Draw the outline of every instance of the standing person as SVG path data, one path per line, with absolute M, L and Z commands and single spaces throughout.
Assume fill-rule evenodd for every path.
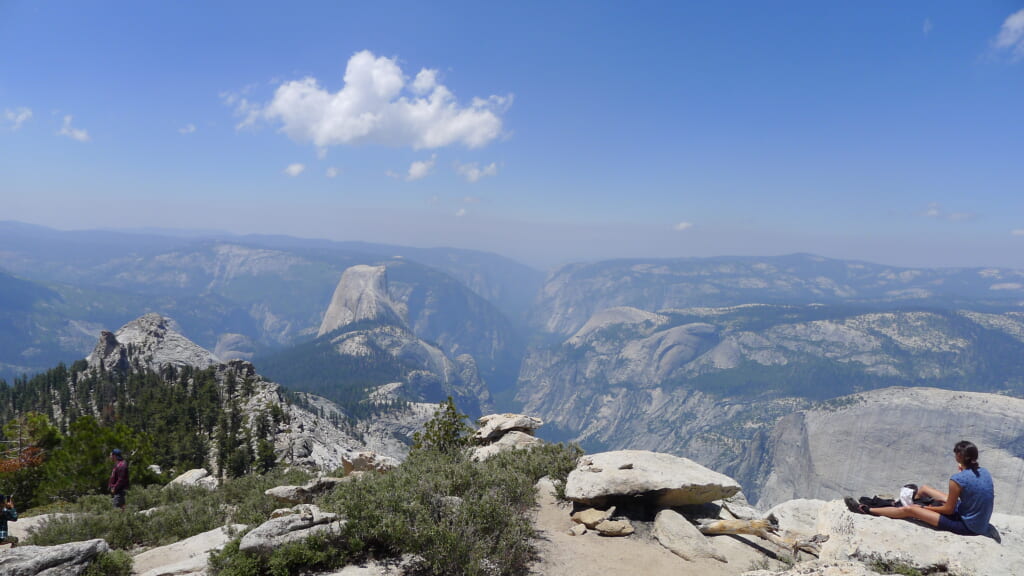
M 918 505 L 872 508 L 857 504 L 851 497 L 845 500 L 852 511 L 893 518 L 910 518 L 922 521 L 938 529 L 962 535 L 988 534 L 994 502 L 994 486 L 990 473 L 978 463 L 979 449 L 970 441 L 961 441 L 954 446 L 954 454 L 959 471 L 950 478 L 948 493 L 926 486 L 921 487 L 916 494 L 930 497 L 938 502 L 934 505 Z
M 9 543 L 13 548 L 18 541 L 18 538 L 9 535 L 8 528 L 8 521 L 18 521 L 18 515 L 13 502 L 13 496 L 0 496 L 0 499 L 3 503 L 0 513 L 0 545 Z
M 121 450 L 116 448 L 111 451 L 109 458 L 114 464 L 108 484 L 109 490 L 112 496 L 113 507 L 123 510 L 126 504 L 126 491 L 129 486 L 129 478 L 128 463 L 124 458 Z

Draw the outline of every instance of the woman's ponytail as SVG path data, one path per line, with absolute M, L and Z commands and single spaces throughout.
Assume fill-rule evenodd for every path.
M 957 443 L 954 448 L 954 453 L 959 456 L 960 462 L 965 469 L 969 469 L 977 473 L 979 466 L 978 460 L 979 454 L 977 446 L 971 442 L 965 440 Z

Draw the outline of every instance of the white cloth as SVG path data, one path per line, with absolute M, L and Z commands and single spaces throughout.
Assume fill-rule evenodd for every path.
M 913 500 L 915 492 L 914 488 L 904 487 L 900 489 L 900 501 L 903 506 L 909 506 L 913 504 Z

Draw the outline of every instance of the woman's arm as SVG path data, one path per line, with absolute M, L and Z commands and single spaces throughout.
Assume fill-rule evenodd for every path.
M 934 506 L 924 506 L 925 509 L 934 511 L 946 515 L 950 515 L 955 511 L 961 489 L 961 486 L 951 479 L 949 482 L 949 486 L 948 497 L 943 504 Z

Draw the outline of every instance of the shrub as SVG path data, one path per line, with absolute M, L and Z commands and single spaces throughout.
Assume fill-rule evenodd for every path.
M 114 550 L 100 555 L 83 571 L 81 576 L 130 576 L 133 565 L 133 559 L 128 553 L 121 551 Z
M 451 396 L 448 396 L 446 401 L 439 404 L 432 417 L 424 426 L 424 430 L 414 433 L 412 450 L 432 450 L 447 453 L 460 451 L 468 445 L 473 429 L 467 424 L 468 416 L 458 411 Z
M 534 553 L 532 541 L 534 534 L 527 512 L 535 503 L 534 482 L 544 475 L 564 478 L 580 453 L 578 448 L 554 445 L 500 455 L 481 463 L 468 460 L 462 452 L 445 453 L 433 450 L 414 451 L 402 465 L 391 473 L 341 485 L 320 504 L 326 509 L 341 512 L 349 519 L 340 541 L 353 553 L 395 556 L 405 553 L 415 554 L 422 558 L 423 573 L 439 575 L 525 575 Z
M 235 539 L 224 546 L 220 552 L 214 551 L 209 554 L 208 569 L 212 574 L 222 576 L 260 576 L 262 572 L 262 564 L 259 557 L 251 555 L 244 554 L 239 551 L 239 539 Z

